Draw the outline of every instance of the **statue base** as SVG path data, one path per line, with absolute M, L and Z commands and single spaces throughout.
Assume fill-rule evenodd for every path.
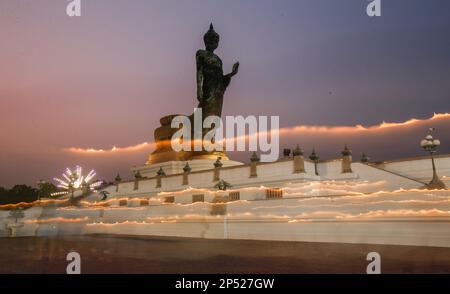
M 131 170 L 134 174 L 138 172 L 144 177 L 152 178 L 156 176 L 161 167 L 166 175 L 177 174 L 181 174 L 185 171 L 183 169 L 188 162 L 192 172 L 214 169 L 214 164 L 219 157 L 221 158 L 221 162 L 223 167 L 242 165 L 243 163 L 235 161 L 231 161 L 228 157 L 225 152 L 219 151 L 210 152 L 204 151 L 182 151 L 178 152 L 173 150 L 171 146 L 171 139 L 173 135 L 178 129 L 171 128 L 172 119 L 179 115 L 171 115 L 160 118 L 161 126 L 155 130 L 155 134 L 156 150 L 150 154 L 148 160 L 144 166 L 133 167 Z
M 229 160 L 229 159 L 225 152 L 221 151 L 208 152 L 206 151 L 182 151 L 178 152 L 173 150 L 171 144 L 171 140 L 173 136 L 179 129 L 175 129 L 171 127 L 172 120 L 178 115 L 174 114 L 163 117 L 160 119 L 161 127 L 157 128 L 154 133 L 155 140 L 156 144 L 156 150 L 152 153 L 150 155 L 146 164 L 151 165 L 174 161 L 184 161 L 184 162 L 192 160 L 217 160 L 218 157 L 225 161 Z

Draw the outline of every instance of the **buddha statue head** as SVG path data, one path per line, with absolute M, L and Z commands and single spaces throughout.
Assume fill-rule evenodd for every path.
M 215 31 L 212 22 L 208 31 L 204 36 L 204 41 L 206 48 L 207 51 L 211 51 L 212 52 L 216 49 L 217 49 L 219 44 L 220 38 L 219 34 L 216 32 Z

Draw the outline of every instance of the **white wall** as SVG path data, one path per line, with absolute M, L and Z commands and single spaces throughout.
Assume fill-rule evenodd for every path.
M 220 170 L 220 178 L 226 181 L 232 185 L 234 189 L 238 189 L 246 187 L 259 187 L 261 186 L 283 188 L 287 183 L 295 182 L 329 180 L 362 181 L 369 181 L 373 182 L 384 181 L 386 184 L 384 188 L 388 190 L 392 190 L 402 188 L 418 188 L 424 186 L 419 182 L 405 178 L 398 175 L 359 163 L 352 163 L 353 173 L 342 174 L 341 160 L 321 162 L 318 165 L 319 176 L 315 176 L 314 165 L 310 160 L 305 162 L 306 173 L 293 174 L 293 160 L 282 160 L 277 162 L 257 165 L 257 178 L 250 178 L 250 167 L 246 165 L 228 168 L 224 168 Z M 164 177 L 161 179 L 162 183 L 162 188 L 156 188 L 157 180 L 153 178 L 140 180 L 138 190 L 134 190 L 135 185 L 134 181 L 119 183 L 119 193 L 115 193 L 115 187 L 107 188 L 112 197 L 155 197 L 162 192 L 175 192 L 184 190 L 190 187 L 198 188 L 213 189 L 216 183 L 213 181 L 214 175 L 213 169 L 189 174 L 189 185 L 185 186 L 182 185 L 183 177 L 181 174 Z
M 186 198 L 185 204 L 163 204 L 154 202 L 149 206 L 139 207 L 130 199 L 130 207 L 120 207 L 112 205 L 108 207 L 95 206 L 78 208 L 33 208 L 25 211 L 24 226 L 18 230 L 18 236 L 30 236 L 102 233 L 189 237 L 322 242 L 385 244 L 450 247 L 450 191 L 402 190 L 400 191 L 342 195 L 340 191 L 345 190 L 349 183 L 332 181 L 313 184 L 311 188 L 327 191 L 327 197 L 310 197 L 293 193 L 295 189 L 305 193 L 312 184 L 308 182 L 288 185 L 286 198 L 275 200 L 247 200 L 249 195 L 264 195 L 264 189 L 256 188 L 243 189 L 241 196 L 247 199 L 226 204 L 226 215 L 211 215 L 215 204 L 207 203 L 189 204 L 190 194 L 204 192 L 206 200 L 211 201 L 216 195 L 224 195 L 225 192 L 214 193 L 202 190 L 183 191 L 177 196 Z M 5 220 L 5 211 L 0 216 Z M 328 194 L 335 190 L 335 196 Z M 361 190 L 366 186 L 362 183 Z
M 408 177 L 413 178 L 426 183 L 430 182 L 432 178 L 432 163 L 430 158 L 422 158 L 418 159 L 415 159 L 403 161 L 396 161 L 386 162 L 379 165 L 379 167 Z M 440 177 L 446 177 L 443 179 L 449 188 L 450 186 L 450 156 L 439 156 L 435 158 L 437 172 Z
M 91 196 L 77 208 L 34 207 L 25 211 L 24 226 L 18 229 L 18 235 L 29 236 L 98 233 L 135 234 L 165 236 L 299 241 L 391 244 L 450 247 L 450 191 L 437 191 L 419 190 L 424 184 L 371 166 L 353 162 L 353 173 L 341 174 L 341 160 L 321 162 L 319 166 L 319 177 L 314 175 L 314 164 L 306 162 L 307 174 L 293 174 L 293 160 L 258 165 L 258 179 L 249 179 L 249 166 L 221 169 L 221 177 L 233 185 L 232 191 L 240 191 L 241 201 L 231 202 L 221 206 L 224 210 L 225 215 L 213 215 L 213 209 L 219 207 L 211 203 L 216 196 L 226 196 L 228 192 L 220 192 L 213 188 L 213 170 L 190 174 L 190 187 L 181 186 L 182 175 L 163 178 L 163 189 L 156 189 L 156 179 L 140 180 L 139 191 L 134 191 L 134 182 L 121 183 L 119 193 L 115 193 L 116 186 L 108 187 L 111 196 L 103 206 L 95 203 L 99 196 Z M 416 176 L 426 161 L 395 163 L 388 166 Z M 283 188 L 284 199 L 265 200 L 265 187 Z M 10 224 L 7 211 L 0 211 L 0 231 Z M 204 194 L 206 203 L 192 203 L 192 194 Z M 176 196 L 176 204 L 164 204 L 160 201 L 167 196 Z M 438 162 L 445 173 L 450 162 L 446 159 Z M 150 198 L 150 206 L 141 206 L 141 197 Z M 127 200 L 127 207 L 119 207 L 120 199 Z M 411 167 L 409 171 L 402 170 Z

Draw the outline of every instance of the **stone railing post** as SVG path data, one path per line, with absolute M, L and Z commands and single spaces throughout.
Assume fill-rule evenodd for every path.
M 258 157 L 256 152 L 253 152 L 253 153 L 250 159 L 251 163 L 250 164 L 250 178 L 256 178 L 258 177 L 257 172 L 257 166 L 260 161 L 260 158 Z
M 294 172 L 295 173 L 303 173 L 307 172 L 305 170 L 304 153 L 302 149 L 297 145 L 296 149 L 294 149 L 293 154 L 293 160 L 294 168 L 293 166 Z
M 343 151 L 342 152 L 342 173 L 351 173 L 353 172 L 351 167 L 352 161 L 352 153 L 350 149 L 349 149 L 347 145 L 345 145 L 345 147 Z
M 214 164 L 214 171 L 213 182 L 216 182 L 220 180 L 220 169 L 221 169 L 223 165 L 221 161 L 221 157 L 218 157 L 215 163 Z
M 116 193 L 120 192 L 119 191 L 119 185 L 122 180 L 120 176 L 120 174 L 118 174 L 115 179 Z
M 186 163 L 185 167 L 183 169 L 184 173 L 183 174 L 183 181 L 182 185 L 186 186 L 189 185 L 189 175 L 191 171 L 191 166 L 190 168 L 189 163 Z
M 161 166 L 158 172 L 157 171 L 157 176 L 156 180 L 157 180 L 156 188 L 161 188 L 162 186 L 162 178 L 166 176 L 166 175 L 162 167 Z

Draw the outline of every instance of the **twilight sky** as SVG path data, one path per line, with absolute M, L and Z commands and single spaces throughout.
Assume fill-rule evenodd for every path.
M 324 159 L 337 157 L 343 143 L 348 142 L 358 156 L 364 150 L 377 160 L 423 154 L 417 144 L 430 125 L 438 127 L 436 135 L 444 142 L 440 152 L 450 152 L 450 117 L 428 120 L 435 113 L 450 113 L 450 2 L 438 0 L 382 0 L 382 17 L 370 18 L 365 14 L 366 0 L 82 0 L 82 17 L 70 19 L 65 13 L 66 0 L 1 0 L 0 8 L 0 187 L 21 183 L 33 184 L 40 179 L 50 180 L 66 167 L 78 164 L 97 169 L 101 178 L 110 179 L 119 171 L 127 179 L 129 166 L 143 164 L 151 147 L 122 152 L 88 153 L 67 151 L 70 147 L 103 149 L 132 146 L 153 141 L 153 131 L 159 124 L 159 118 L 167 114 L 180 113 L 190 114 L 195 106 L 195 51 L 203 46 L 202 37 L 212 20 L 222 39 L 217 54 L 223 59 L 225 72 L 230 71 L 233 63 L 239 59 L 241 66 L 239 75 L 234 79 L 225 96 L 224 115 L 279 115 L 281 127 L 378 125 L 383 122 L 403 122 L 415 117 L 425 121 L 371 132 L 367 135 L 345 132 L 292 134 L 283 140 L 281 148 L 301 144 L 307 152 L 315 145 Z M 249 154 L 234 154 L 235 158 L 245 160 Z

